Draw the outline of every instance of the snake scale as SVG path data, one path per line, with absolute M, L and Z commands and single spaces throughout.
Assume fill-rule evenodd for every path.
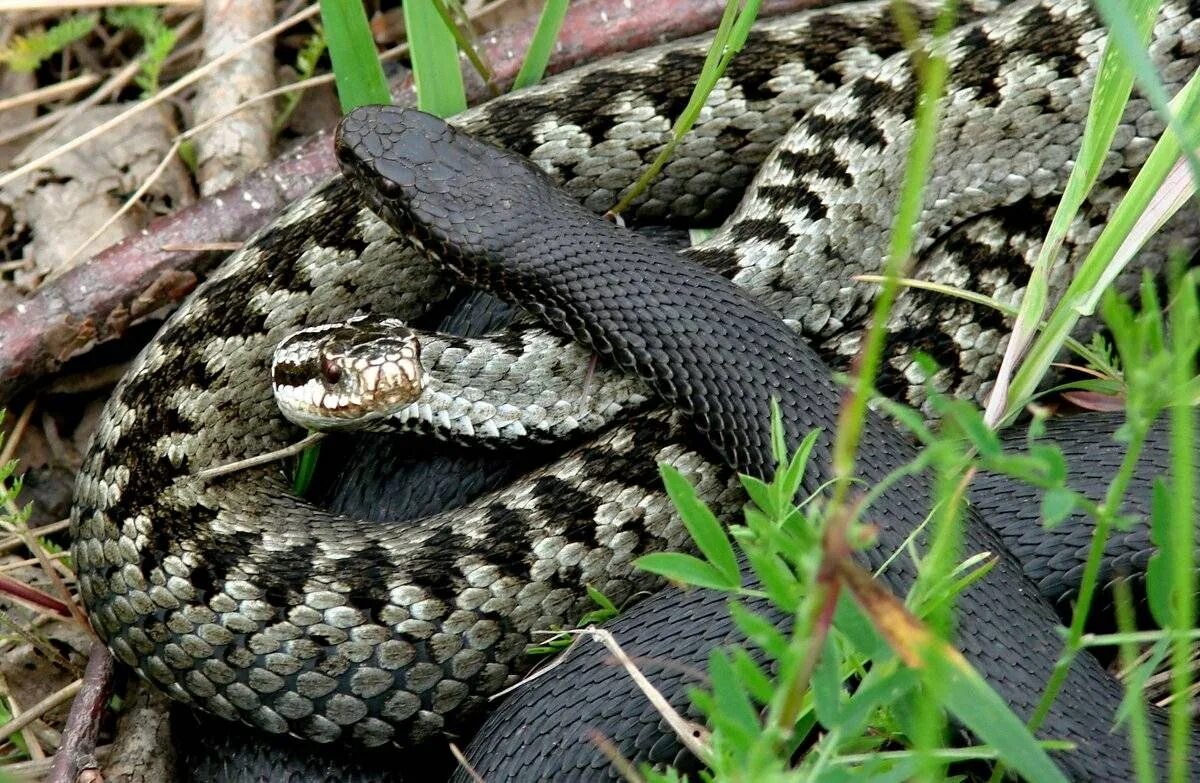
M 365 208 L 346 179 L 337 178 L 285 212 L 198 288 L 135 362 L 108 404 L 78 482 L 72 528 L 81 591 L 93 624 L 119 659 L 178 700 L 275 733 L 289 732 L 319 742 L 414 746 L 436 739 L 482 707 L 483 699 L 513 680 L 531 631 L 575 622 L 585 605 L 582 585 L 591 582 L 619 602 L 651 583 L 628 566 L 642 552 L 683 545 L 686 537 L 658 488 L 657 461 L 674 463 L 720 509 L 737 507 L 735 486 L 676 415 L 656 411 L 614 426 L 521 480 L 464 508 L 411 523 L 369 527 L 297 499 L 277 471 L 265 468 L 204 482 L 194 472 L 293 442 L 299 432 L 278 416 L 267 371 L 274 346 L 292 330 L 372 311 L 414 322 L 452 294 L 437 264 L 397 237 Z M 852 353 L 871 290 L 847 281 L 882 258 L 915 90 L 887 4 L 862 3 L 759 23 L 666 172 L 631 214 L 638 221 L 716 222 L 727 216 L 757 170 L 746 199 L 719 234 L 686 255 L 739 284 L 751 302 L 799 322 L 806 336 L 835 359 Z M 1064 182 L 1082 126 L 1102 35 L 1092 12 L 1078 0 L 963 5 L 966 24 L 952 36 L 950 89 L 921 227 L 922 274 L 1004 296 L 1021 287 L 1013 270 L 1037 240 L 1030 216 L 1044 213 Z M 705 57 L 706 42 L 694 39 L 593 66 L 466 112 L 455 125 L 534 160 L 590 210 L 606 209 L 663 142 Z M 986 584 L 1008 584 L 999 605 L 973 590 L 960 636 L 967 653 L 1012 703 L 1026 713 L 1058 650 L 1054 616 L 1010 558 L 1003 558 Z M 898 349 L 930 346 L 948 369 L 938 383 L 961 394 L 975 394 L 1002 344 L 1003 324 L 959 305 L 914 295 L 896 317 Z M 1127 779 L 1125 741 L 1096 716 L 1112 714 L 1122 691 L 1093 659 L 1083 657 L 1047 725 L 1046 733 L 1078 740 L 1084 750 L 1060 759 L 1075 777 Z M 1132 101 L 1088 214 L 1099 220 L 1162 128 L 1143 102 Z M 1200 40 L 1195 7 L 1166 2 L 1155 30 L 1154 56 L 1171 90 L 1195 71 Z M 699 593 L 659 597 L 621 618 L 626 626 L 665 615 L 664 599 L 682 623 L 713 600 Z M 733 465 L 754 469 L 755 441 L 723 441 L 713 434 Z M 804 344 L 769 318 L 761 326 L 809 366 Z M 1018 662 L 1001 655 L 1015 626 L 1031 633 Z M 971 548 L 1004 550 L 985 526 L 974 525 Z M 898 390 L 914 378 L 901 359 L 890 376 Z M 1095 227 L 1085 219 L 1073 227 L 1073 240 L 1085 245 Z M 754 433 L 757 412 L 730 431 Z M 899 566 L 896 585 L 912 576 Z M 927 20 L 935 7 L 915 6 Z

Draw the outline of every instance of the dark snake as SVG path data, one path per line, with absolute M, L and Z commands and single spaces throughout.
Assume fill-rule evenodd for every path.
M 236 368 L 261 363 L 264 351 L 288 329 L 349 314 L 343 301 L 389 242 L 354 209 L 333 208 L 350 194 L 337 181 L 289 213 L 228 264 L 171 320 L 115 394 L 80 482 L 74 528 L 82 590 L 94 623 L 120 658 L 178 698 L 273 731 L 288 730 L 322 741 L 425 742 L 507 680 L 525 628 L 569 622 L 580 601 L 541 588 L 525 598 L 512 573 L 548 573 L 513 550 L 530 521 L 493 499 L 489 515 L 461 514 L 437 524 L 366 536 L 348 520 L 304 508 L 268 470 L 207 485 L 189 477 L 196 468 L 288 439 L 290 431 L 262 407 L 264 381 Z M 591 218 L 526 165 L 459 136 L 451 145 L 438 127 L 401 148 L 369 148 L 351 181 L 361 186 L 373 165 L 416 158 L 427 176 L 408 182 L 402 168 L 383 171 L 421 196 L 410 200 L 434 227 L 408 226 L 396 188 L 377 178 L 368 189 L 386 216 L 412 230 L 425 246 L 454 251 L 450 265 L 520 301 L 545 321 L 640 376 L 689 418 L 727 465 L 760 475 L 767 467 L 766 399 L 780 397 L 792 438 L 829 423 L 839 395 L 815 354 L 770 311 L 721 277 Z M 1028 714 L 1060 646 L 1053 611 L 1037 599 L 1014 558 L 1003 554 L 992 574 L 960 602 L 959 644 L 1019 714 Z M 1006 63 L 1023 50 L 1039 68 L 1051 50 L 1067 71 L 1086 61 L 1092 18 L 1072 3 L 1017 5 L 956 36 L 957 77 L 971 77 L 979 53 L 1007 41 Z M 1092 658 L 1080 658 L 1043 731 L 1078 742 L 1082 750 L 1059 759 L 1076 778 L 1121 774 L 1128 759 L 1123 738 L 1107 731 L 1122 689 Z M 599 439 L 624 480 L 645 473 L 648 444 L 675 443 L 674 460 L 684 459 L 692 442 L 676 420 L 652 416 Z M 856 175 L 833 148 L 779 153 L 798 171 L 816 172 L 792 183 L 792 205 L 826 216 L 847 204 L 814 202 L 819 182 Z M 702 593 L 667 593 L 630 611 L 617 624 L 655 633 L 666 601 L 674 623 L 712 617 L 716 604 Z M 881 521 L 880 553 L 893 550 L 918 521 L 909 518 L 929 494 L 916 479 L 893 489 L 886 506 L 910 510 Z M 875 480 L 912 453 L 910 443 L 874 418 L 861 473 Z M 381 284 L 357 306 L 400 314 L 419 308 L 407 287 Z M 479 129 L 502 141 L 510 107 L 536 103 L 537 91 L 481 109 Z M 472 584 L 473 573 L 491 593 L 466 600 L 508 603 L 509 619 L 448 606 Z M 354 254 L 335 255 L 336 272 L 311 236 L 363 237 Z M 901 82 L 882 80 L 876 120 L 886 125 L 886 109 L 912 103 Z M 972 516 L 966 548 L 1007 553 L 991 528 Z M 454 180 L 473 156 L 515 177 Z M 787 241 L 762 218 L 742 213 L 742 231 L 778 244 Z M 200 425 L 214 410 L 236 419 L 239 434 L 205 435 Z M 524 213 L 505 233 L 491 198 L 516 197 Z M 483 233 L 448 234 L 446 214 L 461 216 L 478 210 Z M 759 197 L 778 209 L 787 190 L 766 175 L 758 184 Z M 694 256 L 732 273 L 738 258 L 717 247 Z M 669 545 L 678 531 L 642 530 L 636 547 Z M 890 585 L 901 592 L 914 574 L 900 559 L 885 573 Z M 666 331 L 647 301 L 662 302 L 687 329 Z M 776 53 L 786 23 L 761 26 L 758 39 Z M 1191 16 L 1171 5 L 1163 25 L 1175 37 Z M 458 190 L 452 213 L 432 198 L 450 180 Z M 858 304 L 810 312 L 817 319 L 848 318 Z M 842 129 L 859 142 L 880 128 L 846 122 Z M 696 462 L 691 469 L 712 492 L 723 484 Z M 862 76 L 841 88 L 862 110 Z M 472 540 L 487 542 L 492 556 L 470 562 Z M 981 195 L 969 191 L 947 214 L 977 206 Z M 601 241 L 609 248 L 599 259 L 572 252 Z M 292 524 L 262 532 L 263 510 Z M 1042 191 L 1040 168 L 1017 190 Z M 570 484 L 546 471 L 541 476 L 559 493 Z M 390 136 L 359 126 L 362 144 Z M 514 254 L 489 253 L 516 233 Z M 806 119 L 810 130 L 832 121 L 816 112 Z M 618 476 L 579 476 L 578 483 L 613 481 Z M 532 233 L 527 213 L 535 207 L 543 220 Z M 1022 649 L 1012 649 L 1014 627 L 1026 633 Z M 521 242 L 538 235 L 537 255 Z M 795 294 L 769 303 L 794 306 Z

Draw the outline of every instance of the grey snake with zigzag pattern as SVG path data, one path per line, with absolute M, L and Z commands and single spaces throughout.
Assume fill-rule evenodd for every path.
M 640 553 L 684 545 L 685 535 L 657 487 L 656 462 L 672 461 L 721 509 L 737 507 L 735 487 L 677 415 L 655 412 L 618 424 L 529 476 L 468 506 L 411 524 L 363 526 L 294 497 L 276 470 L 260 469 L 213 481 L 196 479 L 195 471 L 290 443 L 298 434 L 275 411 L 266 370 L 274 344 L 296 327 L 334 321 L 364 310 L 416 320 L 451 292 L 436 263 L 419 255 L 366 210 L 340 177 L 290 209 L 221 267 L 167 323 L 114 392 L 80 476 L 72 527 L 81 590 L 93 624 L 120 660 L 174 697 L 226 718 L 323 742 L 413 746 L 434 741 L 516 676 L 531 631 L 573 623 L 585 606 L 585 582 L 620 600 L 652 584 L 628 565 Z M 713 221 L 724 217 L 758 170 L 746 200 L 717 236 L 685 255 L 748 291 L 734 298 L 799 321 L 806 337 L 833 359 L 853 352 L 871 289 L 848 281 L 882 257 L 915 94 L 905 55 L 883 4 L 859 4 L 760 23 L 672 164 L 632 214 L 637 220 Z M 963 7 L 972 22 L 952 36 L 950 94 L 921 222 L 922 274 L 1006 296 L 1020 287 L 1013 277 L 1038 230 L 1006 231 L 1012 221 L 1045 212 L 1065 180 L 1082 125 L 1101 37 L 1094 16 L 1077 0 Z M 691 40 L 593 66 L 463 114 L 455 125 L 533 159 L 590 209 L 606 208 L 663 141 L 703 59 L 706 42 Z M 1059 648 L 1054 616 L 1011 557 L 1003 557 L 983 586 L 968 593 L 958 638 L 966 653 L 1021 714 L 1028 714 Z M 1125 739 L 1107 731 L 1122 689 L 1092 658 L 1080 658 L 1043 731 L 1080 742 L 1081 751 L 1059 757 L 1075 777 L 1127 779 Z M 948 371 L 938 382 L 963 394 L 978 393 L 1005 328 L 964 305 L 916 295 L 897 314 L 899 348 L 935 344 Z M 1193 8 L 1168 2 L 1156 29 L 1156 52 L 1169 87 L 1177 88 L 1200 60 L 1200 28 Z M 1098 221 L 1161 129 L 1135 99 L 1118 134 L 1110 167 L 1088 214 Z M 761 471 L 760 409 L 733 421 L 718 414 L 708 434 L 728 462 Z M 833 390 L 804 343 L 771 319 L 759 319 L 762 339 L 790 346 L 779 388 L 820 377 L 826 401 Z M 669 603 L 679 609 L 706 599 L 670 593 L 621 620 L 628 625 Z M 967 549 L 1006 551 L 990 527 L 970 524 Z M 875 471 L 907 448 L 888 428 L 873 424 L 885 453 Z M 1043 588 L 1061 594 L 1073 564 L 1049 564 Z M 820 403 L 792 423 L 793 434 L 824 419 Z M 891 366 L 893 391 L 914 379 L 902 358 Z M 899 560 L 888 576 L 902 590 L 914 572 Z M 1087 243 L 1093 226 L 1085 219 L 1072 227 L 1072 240 Z M 1115 550 L 1145 551 L 1135 535 L 1114 544 Z M 1014 627 L 1026 633 L 1023 649 L 1011 648 Z M 906 500 L 924 500 L 914 483 Z

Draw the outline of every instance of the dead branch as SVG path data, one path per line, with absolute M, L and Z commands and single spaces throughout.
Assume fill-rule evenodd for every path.
M 100 724 L 112 688 L 113 660 L 107 648 L 98 640 L 92 644 L 81 690 L 74 700 L 62 737 L 62 743 L 56 755 L 49 783 L 74 783 L 81 771 L 99 767 L 95 754 Z

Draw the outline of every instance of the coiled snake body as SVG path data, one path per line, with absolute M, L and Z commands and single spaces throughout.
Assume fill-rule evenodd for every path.
M 288 211 L 224 265 L 163 328 L 113 394 L 79 480 L 72 526 L 81 588 L 92 622 L 119 658 L 174 697 L 229 719 L 326 742 L 415 745 L 434 739 L 513 678 L 530 631 L 574 623 L 584 605 L 582 585 L 591 583 L 619 601 L 648 584 L 628 564 L 641 552 L 683 545 L 685 536 L 657 487 L 656 462 L 671 461 L 721 509 L 737 504 L 726 471 L 709 463 L 679 418 L 658 412 L 614 427 L 547 467 L 469 507 L 414 523 L 364 527 L 299 500 L 271 468 L 203 482 L 194 471 L 293 442 L 297 433 L 275 411 L 267 369 L 273 347 L 293 329 L 372 311 L 411 321 L 449 293 L 436 263 L 416 253 L 364 209 L 345 180 L 337 179 Z M 434 199 L 423 221 L 440 222 L 436 188 L 452 181 L 487 229 L 456 259 L 495 258 L 515 232 L 516 266 L 463 268 L 477 280 L 516 294 L 545 321 L 638 373 L 691 418 L 729 465 L 760 474 L 768 467 L 763 427 L 769 395 L 780 396 L 792 437 L 829 424 L 838 396 L 823 365 L 777 316 L 792 317 L 834 354 L 848 350 L 869 292 L 846 281 L 849 273 L 872 270 L 881 257 L 915 90 L 882 5 L 863 4 L 760 24 L 695 132 L 636 215 L 703 220 L 720 216 L 777 137 L 796 124 L 762 168 L 747 200 L 718 237 L 689 255 L 749 292 L 587 217 L 529 170 L 471 143 L 440 146 L 440 136 L 426 134 L 426 145 L 371 149 L 355 180 L 402 151 L 422 175 L 375 170 Z M 1010 289 L 1019 284 L 962 260 L 964 246 L 986 261 L 1008 249 L 986 241 L 1016 211 L 1026 216 L 1063 183 L 1082 124 L 1101 35 L 1082 2 L 1061 0 L 967 9 L 983 20 L 954 34 L 951 89 L 921 227 L 927 271 Z M 490 103 L 456 120 L 459 126 L 538 160 L 590 207 L 603 207 L 658 146 L 703 57 L 703 43 L 684 42 Z M 960 603 L 959 642 L 1019 714 L 1029 715 L 1060 647 L 1055 616 L 1008 555 Z M 1043 730 L 1076 741 L 1082 750 L 1060 760 L 1076 777 L 1127 779 L 1128 753 L 1122 736 L 1108 732 L 1122 689 L 1091 657 L 1080 657 Z M 899 318 L 932 320 L 960 350 L 944 382 L 970 394 L 976 382 L 957 362 L 995 354 L 994 330 L 961 310 L 920 299 Z M 1192 9 L 1167 2 L 1155 33 L 1167 80 L 1176 85 L 1196 68 L 1197 27 Z M 891 552 L 915 525 L 929 493 L 916 481 L 891 489 L 878 552 Z M 458 154 L 516 168 L 521 220 L 507 224 L 491 207 L 508 181 L 456 180 Z M 1155 125 L 1134 102 L 1118 135 L 1108 183 L 1115 187 L 1145 156 Z M 873 481 L 907 458 L 912 447 L 874 418 L 862 474 Z M 658 307 L 686 322 L 687 294 L 727 317 L 661 336 Z M 1006 552 L 993 530 L 972 516 L 965 549 Z M 573 250 L 611 242 L 601 265 L 580 273 Z M 890 584 L 904 590 L 916 571 L 901 557 L 886 572 Z M 707 598 L 669 594 L 681 623 Z M 453 240 L 436 229 L 417 238 L 437 248 Z M 359 127 L 362 145 L 389 138 Z

